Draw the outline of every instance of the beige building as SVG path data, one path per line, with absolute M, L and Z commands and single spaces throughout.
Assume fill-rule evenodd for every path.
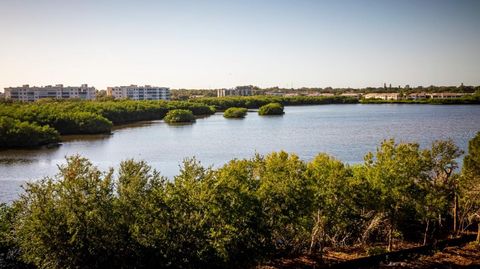
M 156 87 L 148 85 L 143 86 L 132 85 L 128 86 L 107 87 L 107 96 L 111 96 L 116 99 L 121 99 L 144 100 L 170 100 L 170 89 L 166 87 Z
M 315 92 L 317 93 L 310 93 L 306 96 L 316 97 L 314 96 L 328 97 L 332 97 L 335 95 L 332 93 L 321 93 Z
M 427 98 L 436 99 L 451 99 L 460 98 L 468 94 L 464 93 L 427 93 L 429 94 L 425 94 L 429 97 Z
M 297 93 L 287 93 L 283 96 L 288 97 L 295 97 L 300 95 Z
M 82 84 L 80 87 L 74 86 L 70 86 L 64 87 L 63 84 L 58 84 L 54 86 L 49 85 L 42 87 L 31 87 L 28 85 L 24 85 L 20 87 L 11 87 L 5 88 L 5 99 L 12 100 L 20 101 L 29 102 L 35 101 L 43 98 L 62 99 L 76 99 L 91 100 L 95 99 L 96 95 L 96 91 L 94 87 L 90 87 L 86 84 Z
M 413 93 L 409 94 L 407 98 L 413 100 L 418 100 L 425 99 L 429 98 L 425 92 L 421 92 L 423 93 Z
M 401 98 L 399 93 L 367 93 L 369 94 L 365 94 L 364 97 L 366 99 L 374 99 L 391 100 L 400 100 Z
M 265 92 L 265 95 L 272 96 L 283 96 L 286 94 L 283 92 Z

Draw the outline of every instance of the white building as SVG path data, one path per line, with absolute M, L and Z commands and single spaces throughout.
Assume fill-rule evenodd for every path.
M 234 96 L 249 96 L 253 95 L 253 87 L 251 86 L 238 86 L 233 89 L 218 89 L 217 92 L 217 97 Z
M 107 96 L 111 96 L 117 99 L 126 99 L 126 98 L 134 100 L 170 100 L 170 89 L 165 87 L 156 87 L 148 85 L 143 86 L 132 85 L 128 86 L 108 87 L 107 90 Z
M 49 85 L 42 87 L 31 87 L 28 85 L 24 85 L 20 87 L 11 87 L 5 88 L 5 99 L 8 99 L 20 101 L 29 102 L 44 98 L 63 99 L 77 99 L 90 100 L 95 99 L 96 95 L 96 91 L 94 87 L 90 87 L 89 88 L 87 84 L 83 84 L 79 87 L 73 86 L 64 87 L 62 84 L 58 84 L 54 86 Z
M 364 97 L 366 99 L 374 99 L 391 100 L 400 100 L 401 98 L 399 93 L 367 93 L 369 94 L 365 94 Z

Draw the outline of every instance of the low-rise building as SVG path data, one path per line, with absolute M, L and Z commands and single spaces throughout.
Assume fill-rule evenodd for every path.
M 361 93 L 343 93 L 339 96 L 345 97 L 349 97 L 353 98 L 360 99 L 362 95 Z
M 412 93 L 407 96 L 408 99 L 413 100 L 418 100 L 425 99 L 429 98 L 427 94 L 424 92 L 420 92 L 422 93 Z
M 217 97 L 234 96 L 249 96 L 253 95 L 253 87 L 251 86 L 238 86 L 232 89 L 218 89 L 217 92 Z
M 128 86 L 107 87 L 107 96 L 110 96 L 116 99 L 122 99 L 143 100 L 170 100 L 170 89 L 166 87 L 156 87 L 148 85 L 143 86 L 132 85 Z
M 297 93 L 287 93 L 283 96 L 288 97 L 295 97 L 300 95 Z
M 399 93 L 367 93 L 369 94 L 365 94 L 364 97 L 366 99 L 374 99 L 391 100 L 400 100 L 401 98 Z
M 286 94 L 283 92 L 265 92 L 265 95 L 272 96 L 283 96 Z
M 464 93 L 450 93 L 446 92 L 448 93 L 429 93 L 427 94 L 428 98 L 435 99 L 451 99 L 460 98 L 468 94 Z
M 320 93 L 316 92 L 314 93 L 310 93 L 306 95 L 312 97 L 318 96 L 327 97 L 332 97 L 335 95 L 332 93 Z
M 28 85 L 24 85 L 20 87 L 11 87 L 5 88 L 5 99 L 12 100 L 28 102 L 35 101 L 43 98 L 62 99 L 77 99 L 90 100 L 95 99 L 96 95 L 96 91 L 94 87 L 90 87 L 86 84 L 82 84 L 81 86 L 69 86 L 65 87 L 61 84 L 58 84 L 54 86 L 49 85 L 42 87 L 31 87 Z

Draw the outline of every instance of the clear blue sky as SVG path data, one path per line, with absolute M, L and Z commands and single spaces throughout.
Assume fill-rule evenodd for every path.
M 480 85 L 480 1 L 440 0 L 319 1 L 293 0 L 184 1 L 180 0 L 162 1 L 134 1 L 0 0 L 0 88 L 24 84 L 41 85 L 60 83 L 68 85 L 91 84 L 101 89 L 111 85 L 148 84 L 178 88 L 212 88 L 251 84 L 263 87 L 273 86 L 290 87 L 316 86 L 349 87 L 382 86 L 384 82 L 394 85 L 458 85 L 462 82 L 467 85 Z

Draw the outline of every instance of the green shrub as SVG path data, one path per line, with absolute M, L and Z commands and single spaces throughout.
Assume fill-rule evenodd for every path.
M 87 134 L 106 133 L 110 132 L 113 124 L 103 116 L 89 112 L 75 112 L 71 113 L 63 113 L 58 115 L 53 121 L 53 127 L 57 130 L 63 135 L 68 134 Z
M 289 255 L 321 253 L 325 247 L 350 246 L 368 242 L 391 242 L 388 237 L 404 240 L 409 228 L 414 228 L 417 242 L 427 236 L 437 239 L 448 233 L 448 220 L 452 211 L 452 191 L 457 183 L 453 173 L 460 152 L 451 141 L 437 141 L 427 150 L 414 143 L 396 144 L 392 139 L 383 142 L 376 152 L 366 154 L 364 163 L 352 167 L 325 154 L 319 154 L 310 162 L 303 161 L 297 155 L 284 152 L 272 153 L 265 156 L 257 155 L 253 159 L 233 160 L 217 169 L 204 167 L 194 159 L 184 161 L 179 174 L 171 180 L 162 177 L 144 162 L 126 161 L 121 163 L 117 175 L 111 170 L 102 172 L 89 161 L 78 156 L 70 157 L 55 178 L 28 183 L 24 194 L 9 208 L 0 206 L 0 248 L 0 268 L 2 254 L 20 250 L 21 260 L 31 263 L 40 268 L 249 268 L 258 261 Z M 477 194 L 465 198 L 478 200 L 478 181 L 472 181 L 469 190 Z M 369 256 L 386 252 L 384 247 L 374 247 L 367 250 Z
M 16 213 L 14 207 L 0 202 L 0 268 L 12 268 L 21 269 L 32 268 L 25 264 L 21 260 L 20 251 L 14 240 L 15 238 L 12 233 L 14 229 L 14 220 Z
M 0 117 L 0 148 L 15 147 L 33 147 L 53 143 L 59 142 L 59 133 L 54 129 L 48 126 L 40 126 L 34 123 L 24 122 L 14 119 L 7 117 Z
M 225 111 L 223 116 L 226 118 L 243 118 L 245 117 L 247 113 L 247 109 L 245 108 L 244 108 L 233 107 L 229 108 Z
M 194 122 L 195 118 L 192 112 L 193 111 L 182 109 L 176 109 L 169 111 L 165 117 L 164 116 L 164 121 L 168 123 L 177 123 Z
M 271 103 L 260 107 L 259 112 L 258 110 L 259 115 L 282 115 L 284 114 L 284 110 L 283 106 L 279 103 Z

